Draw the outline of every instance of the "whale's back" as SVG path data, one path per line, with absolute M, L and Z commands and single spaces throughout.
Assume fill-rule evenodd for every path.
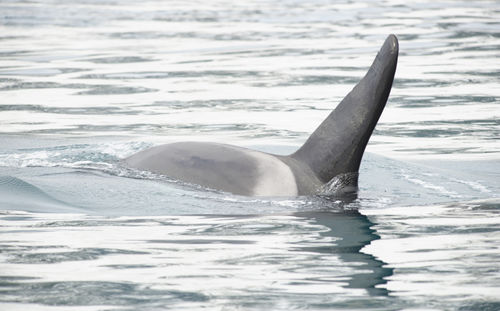
M 272 195 L 297 195 L 297 186 L 292 172 L 289 167 L 278 158 L 269 154 L 230 145 L 200 142 L 180 142 L 153 147 L 136 154 L 124 160 L 128 165 L 134 168 L 160 174 L 189 183 L 201 185 L 209 188 L 221 190 L 241 195 L 267 196 Z

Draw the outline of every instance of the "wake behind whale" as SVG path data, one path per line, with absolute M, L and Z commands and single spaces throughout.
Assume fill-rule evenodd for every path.
M 165 175 L 182 181 L 236 194 L 250 196 L 291 196 L 317 194 L 340 179 L 349 183 L 344 185 L 346 189 L 357 189 L 357 174 L 365 148 L 387 101 L 392 86 L 398 58 L 398 41 L 395 35 L 388 36 L 367 73 L 353 89 L 311 135 L 301 148 L 291 155 L 281 156 L 224 144 L 200 142 L 181 142 L 157 146 L 137 153 L 123 160 L 130 167 Z

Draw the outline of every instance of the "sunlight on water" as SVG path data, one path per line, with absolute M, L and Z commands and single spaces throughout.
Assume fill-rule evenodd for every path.
M 263 310 L 499 310 L 499 235 L 500 77 L 500 6 L 498 1 L 296 1 L 143 1 L 127 0 L 37 1 L 8 0 L 0 2 L 0 310 L 10 310 Z M 397 34 L 401 50 L 391 96 L 367 148 L 360 170 L 358 198 L 318 197 L 254 198 L 236 196 L 125 167 L 120 160 L 152 145 L 182 140 L 220 141 L 278 154 L 290 154 L 300 145 L 363 76 L 387 35 Z M 335 181 L 329 184 L 335 191 L 340 186 Z
M 499 276 L 492 267 L 484 264 L 483 258 L 499 258 L 499 249 L 495 244 L 498 240 L 498 229 L 499 215 L 487 212 L 491 208 L 498 209 L 498 202 L 478 201 L 459 204 L 451 204 L 447 206 L 432 206 L 409 208 L 391 208 L 367 211 L 367 215 L 375 216 L 380 222 L 374 227 L 381 238 L 362 250 L 387 263 L 389 267 L 397 268 L 401 273 L 390 277 L 388 289 L 400 295 L 423 300 L 427 299 L 427 291 L 433 291 L 436 300 L 442 297 L 455 297 L 454 300 L 460 300 L 464 297 L 472 294 L 484 300 L 495 300 L 499 289 Z M 440 279 L 433 279 L 434 273 L 440 273 Z M 492 281 L 484 284 L 485 279 Z

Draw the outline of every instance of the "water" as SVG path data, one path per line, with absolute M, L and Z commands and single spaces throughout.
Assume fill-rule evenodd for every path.
M 291 1 L 76 1 L 0 1 L 0 310 L 296 310 L 500 310 L 500 183 L 500 88 L 500 4 L 496 1 Z M 362 161 L 359 198 L 294 197 L 290 198 L 248 198 L 217 192 L 121 166 L 119 160 L 140 150 L 161 143 L 186 140 L 223 142 L 283 154 L 294 151 L 363 75 L 387 35 L 394 32 L 400 40 L 400 56 L 393 91 Z

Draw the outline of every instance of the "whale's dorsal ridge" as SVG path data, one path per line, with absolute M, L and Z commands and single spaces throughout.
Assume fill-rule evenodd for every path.
M 334 177 L 340 174 L 357 172 L 366 146 L 387 101 L 392 85 L 396 69 L 399 49 L 397 39 L 395 35 L 388 36 L 367 73 L 353 89 L 338 105 L 311 135 L 301 148 L 294 153 L 291 157 L 308 165 L 323 183 L 327 183 Z

